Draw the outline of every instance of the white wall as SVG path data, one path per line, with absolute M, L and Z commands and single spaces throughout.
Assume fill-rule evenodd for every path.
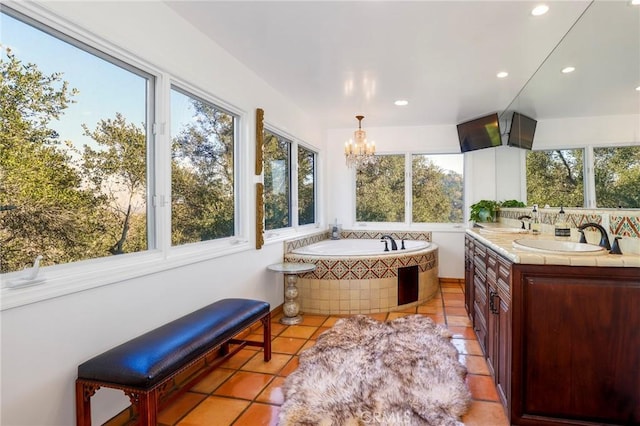
M 2 311 L 0 315 L 2 337 L 1 358 L 1 405 L 0 425 L 65 426 L 75 424 L 74 382 L 79 364 L 105 350 L 211 302 L 226 297 L 248 297 L 266 300 L 274 307 L 282 303 L 282 276 L 267 271 L 265 266 L 282 260 L 282 242 L 272 242 L 259 251 L 253 249 L 147 276 Z M 242 219 L 251 222 L 250 242 L 255 239 L 253 181 L 255 108 L 264 108 L 266 121 L 287 131 L 322 151 L 322 133 L 313 120 L 220 48 L 190 27 L 161 2 L 92 2 L 43 2 L 39 4 L 7 3 L 24 12 L 36 12 L 60 24 L 58 16 L 66 17 L 68 25 L 78 24 L 87 31 L 79 31 L 91 39 L 100 38 L 128 51 L 130 57 L 139 59 L 164 73 L 170 73 L 246 112 L 244 157 L 240 160 L 247 175 L 241 184 L 243 193 L 250 199 L 249 208 L 242 212 Z M 100 390 L 92 402 L 94 424 L 101 424 L 130 404 L 120 391 Z M 27 288 L 12 291 L 31 291 Z

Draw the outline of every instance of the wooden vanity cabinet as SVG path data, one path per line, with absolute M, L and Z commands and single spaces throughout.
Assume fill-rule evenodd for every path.
M 640 268 L 620 267 L 592 267 L 513 264 L 513 358 L 511 402 L 511 423 L 517 425 L 640 425 Z
M 466 235 L 465 247 L 465 297 L 474 328 L 492 374 L 501 400 L 512 425 L 531 426 L 640 425 L 640 268 L 518 264 L 510 261 L 480 241 Z

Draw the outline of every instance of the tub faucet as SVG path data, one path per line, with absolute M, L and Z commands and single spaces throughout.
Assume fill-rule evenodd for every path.
M 532 219 L 530 215 L 522 215 L 518 217 L 518 220 L 520 220 L 522 224 L 521 228 L 524 229 L 528 229 L 525 227 L 525 223 L 523 219 L 531 220 Z M 530 227 L 530 222 L 529 223 L 529 229 Z
M 381 236 L 381 241 L 388 239 L 391 243 L 391 249 L 395 251 L 399 250 L 398 249 L 396 242 L 390 235 L 386 234 Z
M 581 234 L 580 242 L 586 243 L 586 239 L 584 235 L 584 230 L 592 227 L 598 229 L 601 235 L 601 240 L 600 238 L 599 246 L 611 251 L 611 246 L 606 230 L 600 224 L 594 223 L 587 223 L 582 225 L 578 229 Z

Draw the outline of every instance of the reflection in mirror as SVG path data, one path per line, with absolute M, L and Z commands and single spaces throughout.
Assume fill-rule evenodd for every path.
M 528 82 L 518 95 L 501 115 L 501 127 L 509 129 L 512 113 L 516 111 L 538 121 L 565 118 L 635 115 L 640 113 L 640 92 L 636 89 L 640 84 L 640 6 L 635 6 L 626 1 L 593 1 Z M 574 68 L 573 72 L 563 74 L 562 70 L 570 66 Z

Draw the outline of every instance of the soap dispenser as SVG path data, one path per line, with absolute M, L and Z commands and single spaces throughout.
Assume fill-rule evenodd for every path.
M 331 235 L 331 239 L 333 240 L 337 240 L 340 238 L 339 231 L 338 223 L 336 217 L 335 222 L 335 223 L 332 228 Z
M 570 237 L 571 234 L 569 226 L 566 220 L 566 215 L 561 205 L 557 218 L 555 225 L 555 237 Z
M 535 235 L 540 234 L 541 230 L 540 218 L 539 217 L 538 206 L 539 205 L 535 204 L 533 206 L 531 224 L 531 233 Z

